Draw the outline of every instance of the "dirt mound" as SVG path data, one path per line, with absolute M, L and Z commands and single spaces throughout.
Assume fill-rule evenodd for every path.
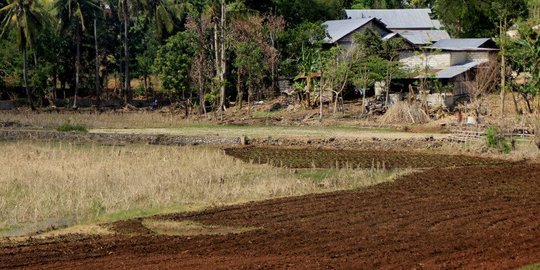
M 227 226 L 257 227 L 261 229 L 244 233 L 211 236 L 172 237 L 149 234 L 133 235 L 141 229 L 137 221 L 116 226 L 120 231 L 118 235 L 87 239 L 73 238 L 62 242 L 17 244 L 0 248 L 0 268 L 24 267 L 31 269 L 206 269 L 272 269 L 279 268 L 308 269 L 394 269 L 511 269 L 540 261 L 540 181 L 538 164 L 525 164 L 480 168 L 434 169 L 404 177 L 393 184 L 386 184 L 363 190 L 282 199 L 209 210 L 201 212 L 165 216 L 161 219 L 178 221 L 191 220 L 207 224 Z

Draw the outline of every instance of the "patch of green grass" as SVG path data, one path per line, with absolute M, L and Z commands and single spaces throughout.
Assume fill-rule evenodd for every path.
M 57 128 L 57 131 L 62 132 L 80 132 L 87 133 L 88 131 L 88 129 L 83 125 L 67 123 L 64 123 Z
M 537 264 L 533 264 L 525 266 L 519 269 L 522 270 L 540 270 L 540 263 L 535 263 Z
M 0 227 L 0 236 L 5 235 L 19 228 L 20 227 L 14 226 L 10 225 L 12 226 L 4 226 Z

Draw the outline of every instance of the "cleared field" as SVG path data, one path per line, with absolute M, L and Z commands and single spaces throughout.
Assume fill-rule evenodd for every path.
M 449 167 L 473 166 L 501 164 L 505 162 L 501 160 L 478 157 L 449 155 L 430 153 L 395 151 L 379 151 L 363 150 L 359 151 L 351 150 L 337 150 L 306 148 L 288 148 L 266 147 L 246 147 L 242 148 L 229 148 L 224 151 L 229 155 L 249 163 L 266 164 L 282 167 L 295 168 L 353 168 L 357 169 L 374 168 L 416 168 Z
M 399 171 L 355 170 L 293 170 L 245 163 L 228 156 L 218 148 L 152 146 L 148 145 L 110 146 L 92 144 L 46 143 L 19 142 L 9 143 L 0 143 L 2 171 L 0 175 L 0 235 L 18 235 L 49 228 L 89 222 L 117 220 L 166 212 L 176 212 L 264 199 L 363 187 L 393 180 Z
M 64 124 L 68 123 L 86 126 L 92 133 L 151 134 L 214 136 L 236 137 L 245 136 L 256 138 L 266 137 L 311 138 L 326 138 L 330 137 L 345 138 L 370 139 L 374 137 L 381 139 L 421 139 L 432 136 L 436 139 L 444 138 L 448 135 L 433 133 L 414 133 L 402 132 L 387 128 L 361 128 L 357 124 L 345 122 L 341 124 L 337 123 L 330 126 L 278 126 L 258 124 L 240 125 L 220 125 L 216 123 L 184 119 L 180 116 L 168 113 L 148 112 L 128 112 L 124 113 L 118 112 L 99 113 L 87 112 L 76 113 L 70 112 L 54 113 L 10 112 L 0 112 L 0 128 L 4 123 L 7 127 L 28 128 L 36 128 L 55 129 Z
M 176 128 L 155 128 L 133 129 L 93 129 L 89 132 L 100 133 L 139 134 L 155 134 L 178 135 L 205 135 L 233 137 L 247 136 L 253 138 L 271 137 L 278 138 L 304 139 L 307 138 L 341 138 L 364 139 L 371 139 L 375 137 L 379 139 L 422 139 L 433 136 L 436 139 L 441 139 L 449 136 L 445 134 L 417 133 L 400 132 L 388 129 L 366 128 L 362 128 L 350 126 L 336 126 L 332 127 L 316 126 L 240 126 L 228 125 L 222 126 L 214 125 L 187 125 Z
M 53 241 L 6 245 L 0 249 L 0 268 L 23 267 L 29 269 L 205 269 L 513 269 L 540 262 L 540 165 L 536 164 L 511 165 L 428 170 L 403 177 L 395 182 L 361 190 L 287 198 L 220 208 L 199 212 L 162 216 L 163 223 L 206 224 L 206 228 L 258 228 L 241 233 L 189 236 L 173 236 L 159 235 L 144 227 L 145 220 L 134 220 L 115 223 L 110 226 L 118 234 L 99 237 L 72 236 Z

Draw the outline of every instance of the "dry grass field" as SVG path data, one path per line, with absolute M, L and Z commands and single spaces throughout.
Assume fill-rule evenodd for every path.
M 176 127 L 180 126 L 185 122 L 180 115 L 167 113 L 149 112 L 144 111 L 140 112 L 119 112 L 97 113 L 92 111 L 80 112 L 73 112 L 69 111 L 65 112 L 36 113 L 29 111 L 9 111 L 5 112 L 0 112 L 0 122 L 14 122 L 33 127 L 39 127 L 55 129 L 59 126 L 66 123 L 74 123 L 83 125 L 89 128 L 153 128 Z
M 0 159 L 3 169 L 0 179 L 0 233 L 7 235 L 23 234 L 42 229 L 54 227 L 130 218 L 161 213 L 184 211 L 266 199 L 364 187 L 392 180 L 406 171 L 354 170 L 340 169 L 312 169 L 296 170 L 244 163 L 226 155 L 221 149 L 197 147 L 175 147 L 140 145 L 120 146 L 82 145 L 63 143 L 21 142 L 0 143 Z

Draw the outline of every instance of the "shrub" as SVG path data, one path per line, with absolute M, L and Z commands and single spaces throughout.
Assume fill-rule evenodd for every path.
M 64 124 L 63 124 L 57 128 L 57 131 L 64 132 L 84 132 L 84 133 L 88 132 L 87 128 L 83 125 L 82 125 L 66 123 Z
M 498 128 L 494 127 L 490 127 L 486 129 L 486 142 L 489 147 L 498 149 L 500 151 L 504 153 L 508 153 L 513 149 L 508 141 L 500 131 Z

